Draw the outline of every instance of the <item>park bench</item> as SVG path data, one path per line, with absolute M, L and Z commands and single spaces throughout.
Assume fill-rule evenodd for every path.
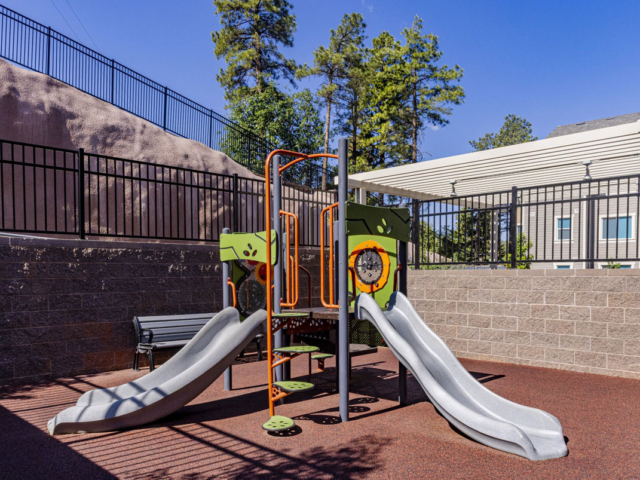
M 154 370 L 154 352 L 159 350 L 175 348 L 180 348 L 187 344 L 200 330 L 208 321 L 217 314 L 214 313 L 174 315 L 134 317 L 133 320 L 137 341 L 133 365 L 133 370 L 138 370 L 139 362 L 139 354 L 147 354 L 149 361 L 150 372 Z M 262 334 L 254 338 L 257 348 L 258 360 L 262 360 L 261 343 Z M 240 356 L 245 355 L 243 350 Z

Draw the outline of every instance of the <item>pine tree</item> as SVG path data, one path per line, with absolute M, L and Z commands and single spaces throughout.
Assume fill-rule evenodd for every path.
M 464 89 L 458 84 L 463 74 L 463 70 L 457 65 L 451 68 L 446 65 L 440 66 L 436 64 L 441 58 L 443 53 L 439 48 L 437 35 L 432 34 L 422 35 L 423 23 L 417 15 L 411 27 L 401 31 L 405 41 L 403 58 L 405 62 L 406 75 L 405 84 L 407 88 L 407 101 L 410 112 L 411 132 L 411 163 L 419 162 L 419 154 L 418 145 L 420 133 L 427 124 L 442 126 L 448 123 L 447 117 L 452 113 L 451 105 L 458 105 L 464 101 Z
M 538 140 L 538 137 L 533 136 L 531 123 L 524 118 L 512 114 L 505 116 L 505 122 L 497 134 L 491 133 L 486 134 L 476 141 L 469 141 L 474 151 L 481 151 L 511 145 L 524 143 Z
M 331 129 L 331 116 L 336 94 L 342 83 L 347 81 L 348 66 L 363 48 L 364 31 L 366 27 L 361 14 L 353 13 L 349 15 L 345 14 L 341 23 L 336 30 L 331 30 L 329 47 L 320 46 L 314 53 L 314 63 L 312 68 L 305 64 L 297 72 L 298 79 L 313 76 L 322 78 L 322 83 L 316 94 L 321 98 L 326 107 L 324 134 L 324 153 L 328 153 Z M 327 161 L 325 157 L 323 165 L 322 189 L 326 189 L 326 173 Z
M 217 79 L 225 91 L 225 97 L 231 106 L 248 95 L 261 95 L 270 82 L 283 78 L 293 83 L 296 66 L 294 61 L 287 59 L 279 50 L 280 46 L 289 47 L 293 46 L 293 35 L 296 30 L 296 16 L 290 13 L 291 5 L 287 0 L 213 0 L 222 26 L 218 31 L 212 32 L 212 39 L 215 45 L 214 53 L 218 59 L 224 58 L 228 68 L 220 70 Z

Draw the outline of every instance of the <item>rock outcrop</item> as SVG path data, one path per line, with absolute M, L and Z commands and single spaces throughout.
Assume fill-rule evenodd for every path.
M 30 71 L 0 59 L 0 139 L 68 149 L 84 148 L 88 152 L 109 156 L 225 174 L 236 174 L 252 178 L 256 176 L 222 152 L 213 150 L 196 141 L 178 137 L 167 132 L 151 123 L 46 75 Z

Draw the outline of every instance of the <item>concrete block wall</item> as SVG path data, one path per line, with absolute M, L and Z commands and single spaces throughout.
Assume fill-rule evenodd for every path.
M 561 270 L 545 269 L 541 270 L 434 270 L 410 271 L 408 275 L 408 295 L 425 321 L 450 347 L 460 357 L 531 365 L 640 379 L 640 269 Z
M 31 379 L 131 368 L 136 341 L 132 321 L 133 315 L 175 314 L 215 312 L 222 308 L 221 271 L 218 247 L 214 245 L 200 245 L 114 242 L 89 240 L 29 239 L 0 237 L 0 381 L 12 379 Z M 317 250 L 301 249 L 301 263 L 307 267 L 313 276 L 319 275 Z M 300 275 L 300 306 L 306 306 L 307 292 L 306 275 Z M 319 298 L 319 285 L 313 294 Z

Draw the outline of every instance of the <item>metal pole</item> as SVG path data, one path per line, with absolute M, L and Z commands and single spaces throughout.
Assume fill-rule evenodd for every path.
M 280 216 L 281 204 L 281 181 L 279 171 L 281 160 L 281 155 L 276 155 L 273 159 L 272 173 L 273 185 L 272 215 L 273 223 L 272 228 L 276 233 L 278 252 L 276 262 L 274 266 L 274 289 L 273 312 L 277 314 L 281 312 L 282 286 L 282 266 L 283 262 L 281 261 L 283 248 L 282 240 Z M 282 329 L 274 333 L 274 341 L 275 348 L 280 348 L 284 346 L 284 337 Z M 276 381 L 284 381 L 282 365 L 275 367 Z M 267 239 L 270 239 L 270 232 L 267 232 Z
M 340 248 L 338 254 L 339 280 L 339 354 L 340 358 L 339 369 L 339 411 L 342 422 L 349 421 L 349 305 L 348 282 L 348 255 L 346 221 L 346 206 L 348 195 L 348 140 L 342 137 L 339 141 L 338 150 L 338 168 L 339 186 L 338 190 L 339 210 L 339 240 Z
M 238 215 L 239 213 L 239 201 L 238 174 L 234 172 L 233 177 L 233 231 L 238 233 L 239 229 Z
M 78 167 L 79 171 L 78 186 L 78 230 L 80 239 L 86 239 L 85 213 L 85 184 L 84 177 L 85 173 L 84 162 L 84 149 L 80 148 L 78 151 Z
M 222 290 L 223 294 L 222 299 L 222 305 L 224 310 L 230 306 L 229 289 L 227 283 L 227 279 L 230 278 L 230 267 L 229 262 L 222 262 Z M 224 391 L 232 391 L 232 367 L 231 365 L 224 371 Z M 226 234 L 230 233 L 230 229 L 226 227 L 222 231 L 223 234 Z
M 407 256 L 407 243 L 400 241 L 398 251 L 398 262 L 401 267 L 399 278 L 398 291 L 407 296 L 407 277 L 408 273 Z M 398 401 L 400 405 L 405 405 L 407 397 L 407 368 L 399 361 L 398 375 L 399 383 Z
M 421 238 L 419 226 L 420 226 L 419 212 L 420 204 L 418 200 L 414 198 L 413 203 L 413 241 L 414 251 L 413 255 L 414 263 L 414 268 L 419 271 L 420 267 L 420 262 L 421 246 L 420 244 Z
M 51 37 L 51 27 L 48 27 L 47 36 L 47 52 L 46 50 L 47 56 L 46 61 L 45 72 L 48 76 L 50 73 L 50 57 Z
M 511 262 L 511 268 L 516 270 L 517 266 L 517 246 L 518 242 L 517 235 L 517 198 L 518 190 L 516 186 L 512 186 L 511 198 L 510 211 L 510 233 L 509 235 L 511 240 L 510 244 Z
M 112 58 L 111 63 L 111 104 L 114 104 L 114 92 L 115 72 L 115 62 Z
M 164 107 L 163 124 L 163 128 L 166 132 L 167 111 L 168 90 L 168 89 L 169 88 L 165 87 L 164 88 Z

